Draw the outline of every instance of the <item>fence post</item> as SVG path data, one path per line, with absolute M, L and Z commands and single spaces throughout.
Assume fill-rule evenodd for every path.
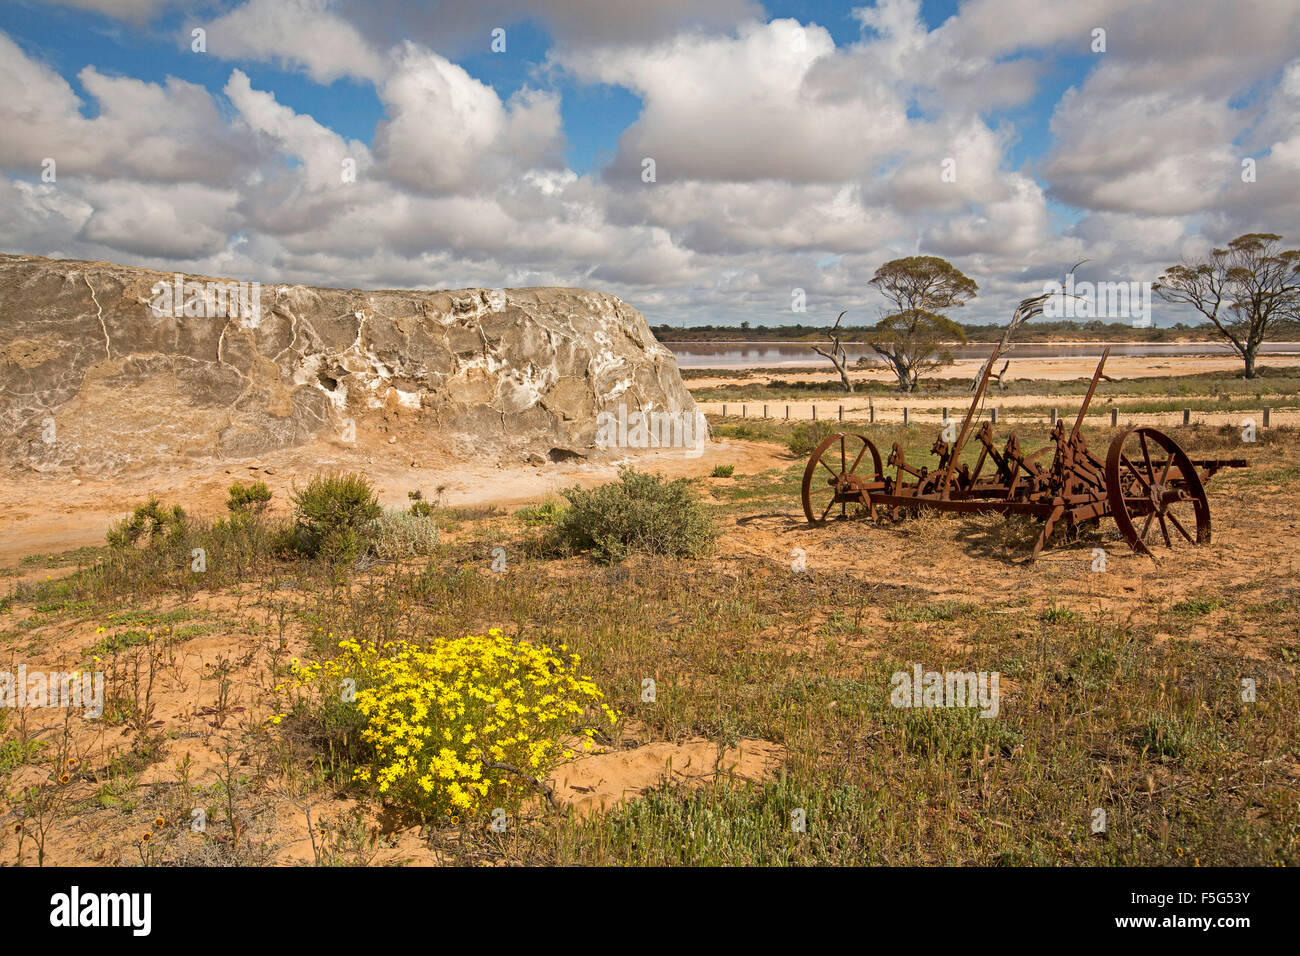
M 811 405 L 812 415 L 812 420 L 815 421 L 817 420 L 817 412 L 815 403 Z
M 1057 410 L 1053 407 L 1050 412 L 1050 419 L 1049 424 L 1054 426 L 1057 418 Z
M 874 424 L 874 404 L 873 400 L 869 397 L 869 422 Z
M 909 423 L 909 411 L 908 407 L 904 406 L 903 409 L 903 423 L 906 427 Z
M 1183 425 L 1185 426 L 1189 425 L 1190 419 L 1190 409 L 1183 409 Z
M 1262 411 L 1262 427 L 1269 428 L 1271 407 L 1264 407 Z
M 844 408 L 842 404 L 838 406 L 838 420 L 843 422 L 844 412 Z
M 768 405 L 764 403 L 763 408 L 763 413 L 762 415 L 763 419 L 767 419 L 769 417 L 768 412 Z
M 787 404 L 785 407 L 785 419 L 788 421 L 790 417 L 790 406 Z
M 946 407 L 942 407 L 942 420 L 946 422 L 949 416 L 949 409 Z
M 724 403 L 722 406 L 722 417 L 726 417 L 727 415 L 727 405 Z
M 747 405 L 742 403 L 742 419 L 747 418 Z
M 991 425 L 997 425 L 998 410 L 995 406 L 990 409 L 991 419 Z
M 1111 408 L 1111 427 L 1117 427 L 1118 411 L 1117 406 Z

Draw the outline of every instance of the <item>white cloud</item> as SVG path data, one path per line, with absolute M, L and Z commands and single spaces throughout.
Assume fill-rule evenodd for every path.
M 563 145 L 558 96 L 524 88 L 503 103 L 494 90 L 442 56 L 407 43 L 396 56 L 394 68 L 379 91 L 389 118 L 377 126 L 374 149 L 386 175 L 409 187 L 426 191 L 446 191 L 498 182 L 535 167 L 559 166 Z
M 1219 192 L 1238 174 L 1237 155 L 1229 144 L 1245 124 L 1242 115 L 1228 108 L 1226 101 L 1164 93 L 1102 96 L 1070 90 L 1062 100 L 1050 126 L 1055 137 L 1054 148 L 1043 168 L 1056 196 L 1069 204 L 1092 209 L 1147 212 L 1156 215 L 1189 213 L 1213 204 Z
M 304 186 L 311 189 L 340 183 L 344 159 L 352 159 L 362 172 L 371 165 L 370 153 L 365 145 L 356 141 L 347 141 L 309 116 L 299 114 L 277 102 L 273 93 L 254 90 L 247 75 L 236 69 L 223 89 L 248 127 L 269 139 L 277 152 L 300 160 L 304 172 L 300 178 Z
M 1244 0 L 1229 11 L 1216 4 L 1159 0 L 1143 7 L 1114 8 L 1105 19 L 1108 47 L 1082 85 L 1067 92 L 1056 107 L 1051 124 L 1054 141 L 1042 169 L 1052 197 L 1086 209 L 1166 215 L 1218 212 L 1227 220 L 1245 221 L 1231 210 L 1252 204 L 1264 190 L 1241 190 L 1240 163 L 1245 153 L 1238 141 L 1248 136 L 1260 110 L 1249 104 L 1257 86 L 1270 86 L 1295 52 L 1300 30 L 1300 7 L 1257 0 Z M 1297 129 L 1275 112 L 1269 125 L 1277 133 Z
M 0 169 L 0 242 L 5 248 L 277 281 L 364 287 L 555 284 L 596 286 L 623 296 L 658 320 L 790 321 L 791 289 L 806 289 L 812 322 L 849 308 L 855 322 L 874 319 L 878 298 L 865 282 L 887 258 L 919 252 L 947 256 L 981 284 L 981 296 L 961 317 L 1003 321 L 1015 301 L 1085 256 L 1093 278 L 1147 278 L 1206 241 L 1300 222 L 1300 60 L 1296 60 L 1297 10 L 1248 0 L 1234 19 L 1206 0 L 1154 0 L 1146 12 L 1119 1 L 970 0 L 934 31 L 925 27 L 917 0 L 887 0 L 855 12 L 862 38 L 837 47 L 825 27 L 788 20 L 765 21 L 749 0 L 590 5 L 571 0 L 403 6 L 389 0 L 248 0 L 207 24 L 210 56 L 273 63 L 325 84 L 342 77 L 373 84 L 385 111 L 371 146 L 340 135 L 269 81 L 232 69 L 220 93 L 174 77 L 151 83 L 88 65 L 77 73 L 85 97 L 57 72 L 0 33 Z M 580 82 L 617 84 L 639 95 L 644 111 L 622 134 L 611 166 L 583 176 L 567 167 L 560 98 L 549 84 L 565 75 Z M 512 27 L 529 15 L 556 40 L 532 85 L 503 95 L 456 63 L 444 46 L 487 44 L 492 26 Z M 1027 117 L 1006 110 L 1031 102 L 1058 55 L 1087 55 L 1092 27 L 1106 28 L 1108 50 L 1055 106 L 1047 143 L 1016 164 Z M 58 160 L 58 182 L 39 181 L 45 157 Z M 1242 157 L 1258 161 L 1255 183 L 1240 179 Z M 641 160 L 654 157 L 658 182 L 643 183 Z M 146 19 L 161 5 L 140 3 L 135 14 Z M 955 160 L 955 181 L 941 175 L 948 158 Z M 355 162 L 355 182 L 341 175 L 346 161 Z M 104 3 L 126 16 L 131 5 Z
M 209 23 L 204 23 L 209 54 L 224 58 L 260 60 L 302 69 L 318 83 L 326 84 L 345 76 L 374 81 L 380 80 L 388 68 L 388 61 L 354 26 L 335 11 L 333 0 L 250 0 L 245 4 Z
M 236 192 L 188 184 L 164 186 L 123 181 L 89 183 L 80 193 L 95 208 L 79 233 L 79 238 L 120 250 L 172 260 L 194 259 L 219 252 L 227 246 L 229 230 L 234 223 L 232 212 L 237 199 Z
M 5 134 L 0 140 L 0 166 L 39 173 L 43 159 L 54 158 L 58 175 L 105 174 L 166 182 L 230 182 L 260 158 L 252 142 L 229 129 L 208 92 L 201 86 L 171 77 L 160 84 L 103 74 L 89 65 L 77 77 L 99 106 L 99 115 L 89 119 L 80 114 L 81 101 L 69 84 L 53 70 L 26 55 L 11 39 L 0 32 L 0 82 L 7 94 L 0 102 L 0 122 Z
M 739 181 L 772 178 L 796 182 L 841 181 L 861 173 L 873 159 L 892 150 L 907 126 L 905 102 L 866 74 L 850 78 L 817 73 L 818 66 L 835 56 L 833 40 L 825 29 L 780 19 L 767 24 L 744 23 L 734 37 L 687 34 L 654 46 L 607 48 L 559 55 L 554 62 L 583 80 L 625 85 L 642 95 L 644 113 L 622 136 L 611 176 L 629 182 L 640 181 L 645 157 L 655 160 L 657 180 L 705 179 Z
M 719 29 L 764 15 L 759 0 L 656 0 L 652 2 L 595 2 L 583 0 L 429 0 L 416 4 L 406 0 L 340 0 L 337 10 L 381 47 L 409 40 L 449 56 L 488 49 L 493 29 L 506 29 L 508 51 L 516 25 L 526 22 L 538 25 L 561 47 L 568 48 L 650 43 L 688 29 Z

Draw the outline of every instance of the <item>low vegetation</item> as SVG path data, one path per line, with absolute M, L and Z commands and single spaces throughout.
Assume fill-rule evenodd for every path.
M 310 692 L 298 698 L 291 714 L 276 714 L 269 719 L 277 725 L 287 717 L 315 727 L 340 751 L 356 745 L 354 779 L 368 783 L 386 800 L 426 817 L 476 815 L 485 807 L 518 807 L 523 795 L 545 789 L 541 781 L 558 762 L 590 749 L 597 732 L 613 729 L 618 719 L 595 684 L 579 675 L 579 657 L 512 638 L 493 628 L 488 634 L 431 642 L 427 648 L 402 641 L 363 645 L 352 639 L 338 644 L 338 656 L 323 662 L 293 665 L 286 689 Z M 343 679 L 353 682 L 356 697 L 340 702 L 338 688 Z
M 314 476 L 303 489 L 294 493 L 295 522 L 291 542 L 295 550 L 309 557 L 320 556 L 333 563 L 350 563 L 366 549 L 371 533 L 371 526 L 383 513 L 368 481 L 362 476 L 353 474 Z
M 385 512 L 363 476 L 320 476 L 287 502 L 244 485 L 218 522 L 150 501 L 118 527 L 112 544 L 28 563 L 0 606 L 0 648 L 11 660 L 56 659 L 104 671 L 104 720 L 0 708 L 0 854 L 6 862 L 156 865 L 399 863 L 665 865 L 1293 865 L 1300 862 L 1299 591 L 1274 556 L 1276 535 L 1254 550 L 1237 546 L 1258 526 L 1297 521 L 1300 445 L 1295 430 L 1270 428 L 1247 456 L 1267 463 L 1214 479 L 1215 549 L 1155 566 L 1113 560 L 1105 576 L 1087 571 L 1094 541 L 1052 552 L 1032 575 L 1018 564 L 1024 528 L 991 516 L 949 515 L 891 525 L 859 521 L 812 533 L 795 516 L 803 455 L 774 470 L 717 481 L 672 481 L 627 470 L 614 482 L 513 511 L 444 508 L 439 499 Z M 589 745 L 612 754 L 692 740 L 779 747 L 779 766 L 758 777 L 694 765 L 622 806 L 582 815 L 551 803 L 554 769 Z M 920 663 L 927 669 L 1000 673 L 1002 702 L 995 719 L 966 708 L 891 707 L 890 680 Z M 934 427 L 873 425 L 871 439 L 927 463 Z M 1170 428 L 1178 442 L 1212 458 L 1242 453 L 1239 430 Z M 722 421 L 716 432 L 793 443 L 798 423 Z M 305 526 L 323 542 L 343 529 L 355 536 L 356 558 L 292 546 Z M 804 571 L 790 570 L 793 549 L 806 549 Z M 1088 428 L 1090 444 L 1105 448 L 1106 431 Z M 205 549 L 206 571 L 194 571 L 193 549 Z M 492 829 L 499 808 L 510 826 Z
M 790 433 L 786 443 L 791 454 L 798 457 L 806 457 L 829 436 L 837 432 L 839 428 L 835 423 L 824 421 L 797 422 L 790 429 Z
M 709 551 L 718 533 L 705 505 L 686 479 L 666 480 L 660 476 L 623 468 L 617 481 L 593 489 L 569 488 L 563 493 L 568 504 L 555 524 L 554 539 L 561 548 L 571 552 L 589 552 L 596 561 L 615 563 L 635 554 L 659 555 L 692 558 L 700 557 Z

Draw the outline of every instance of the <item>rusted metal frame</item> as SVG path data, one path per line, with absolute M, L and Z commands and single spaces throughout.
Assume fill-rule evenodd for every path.
M 1005 485 L 999 484 L 984 484 L 976 488 L 963 490 L 959 496 L 949 500 L 958 500 L 977 499 L 1006 504 L 1013 504 L 1020 501 L 1033 500 L 1025 497 L 1014 499 L 1007 498 Z
M 1008 499 L 1014 499 L 1019 483 L 1020 469 L 1020 463 L 1018 460 L 1013 463 L 1017 466 L 1012 471 L 1010 480 L 1006 486 L 1005 497 Z
M 1203 484 L 1207 482 L 1219 471 L 1226 468 L 1242 468 L 1247 467 L 1247 461 L 1243 459 L 1191 459 L 1191 465 L 1199 470 L 1200 478 Z
M 1006 501 L 999 499 L 974 499 L 970 498 L 946 499 L 908 495 L 884 494 L 871 496 L 875 504 L 887 507 L 902 507 L 913 508 L 919 503 L 923 503 L 925 507 L 935 510 L 963 513 L 1004 513 L 1043 516 L 1049 514 L 1055 506 L 1051 503 L 1042 503 L 1031 501 Z
M 1150 495 L 1132 496 L 1125 495 L 1124 500 L 1131 514 L 1143 515 L 1155 510 L 1156 506 Z M 1176 483 L 1160 495 L 1160 507 L 1166 508 L 1170 505 L 1183 501 L 1189 500 L 1185 490 Z
M 1020 452 L 1019 440 L 1014 431 L 1009 435 L 1004 455 L 1004 461 L 1012 461 L 1016 467 L 1011 470 L 1005 497 L 1011 500 L 1015 495 L 1019 484 L 1020 472 L 1024 470 L 1025 464 L 1023 456 Z
M 896 477 L 895 486 L 902 486 L 901 474 L 905 473 L 914 477 L 919 482 L 923 477 L 920 471 L 909 466 L 906 462 L 905 453 L 899 445 L 895 442 L 887 463 L 895 467 Z
M 1076 479 L 1086 480 L 1090 484 L 1104 491 L 1105 486 L 1104 465 L 1096 460 L 1090 455 L 1086 455 L 1083 461 L 1075 460 L 1072 473 Z
M 945 468 L 951 459 L 951 446 L 939 436 L 931 447 L 931 453 L 940 459 L 936 466 L 936 470 Z
M 1016 459 L 1022 469 L 1030 476 L 1036 478 L 1043 473 L 1043 468 L 1031 459 L 1038 453 L 1036 452 L 1026 456 L 1022 452 L 1018 454 Z M 1047 449 L 1039 449 L 1042 451 Z
M 1071 443 L 1077 439 L 1083 422 L 1101 376 L 1106 361 L 1112 348 L 1108 345 L 1104 350 L 1094 374 L 1070 435 Z
M 988 457 L 988 448 L 986 447 L 981 449 L 974 468 L 969 473 L 969 478 L 972 485 L 976 483 L 979 479 L 979 475 Z
M 972 419 L 976 413 L 985 391 L 995 362 L 999 355 L 1002 343 L 998 342 L 995 346 L 993 351 L 982 372 L 978 386 L 954 445 L 952 458 L 946 469 L 942 486 L 946 493 L 952 468 L 952 463 L 957 460 L 964 446 L 968 430 Z
M 1076 508 L 1070 512 L 1070 517 L 1074 523 L 1079 523 L 1096 518 L 1104 517 L 1109 514 L 1109 506 L 1105 500 L 1095 502 L 1091 504 Z
M 1032 549 L 1031 560 L 1036 559 L 1052 533 L 1056 524 L 1065 513 L 1065 505 L 1058 502 L 1050 506 L 1050 511 L 1046 518 L 1041 532 Z
M 1006 459 L 993 444 L 991 430 L 986 422 L 977 433 L 975 437 L 980 441 L 983 447 L 979 463 L 982 465 L 986 457 L 991 458 L 997 469 L 999 478 L 988 480 L 1004 483 L 1007 479 L 1001 476 L 1009 475 L 1010 471 L 1007 466 Z
M 1099 494 L 1095 492 L 1079 493 L 1058 496 L 1063 503 L 1071 506 L 1105 500 L 1105 493 L 1104 490 Z

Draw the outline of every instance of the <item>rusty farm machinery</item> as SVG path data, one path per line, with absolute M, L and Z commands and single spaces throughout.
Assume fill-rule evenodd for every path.
M 902 446 L 895 442 L 886 460 L 866 435 L 850 432 L 832 433 L 813 450 L 802 478 L 802 501 L 806 519 L 815 526 L 863 512 L 874 518 L 882 513 L 896 518 L 925 510 L 1034 516 L 1043 526 L 1031 553 L 1035 559 L 1062 521 L 1070 535 L 1110 514 L 1132 550 L 1155 558 L 1152 547 L 1209 543 L 1212 523 L 1204 485 L 1217 470 L 1247 466 L 1244 459 L 1191 459 L 1173 439 L 1157 429 L 1144 426 L 1128 428 L 1115 435 L 1103 460 L 1090 450 L 1081 429 L 1110 350 L 1104 350 L 1072 428 L 1059 418 L 1049 435 L 1053 443 L 1026 454 L 1013 430 L 1002 448 L 997 448 L 989 420 L 973 429 L 996 360 L 1008 347 L 1011 330 L 1041 309 L 1042 296 L 1024 301 L 979 376 L 970 408 L 953 440 L 945 440 L 945 428 L 929 450 L 939 460 L 933 469 L 907 462 Z M 973 464 L 957 462 L 970 437 L 981 446 Z

